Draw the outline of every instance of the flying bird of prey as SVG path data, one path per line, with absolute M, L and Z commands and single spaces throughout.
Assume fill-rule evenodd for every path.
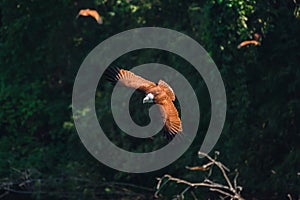
M 77 19 L 80 16 L 90 16 L 92 17 L 96 20 L 98 24 L 102 24 L 103 22 L 101 17 L 97 11 L 96 10 L 86 9 L 82 9 L 82 11 L 81 9 L 76 17 Z
M 146 93 L 142 103 L 153 103 L 159 105 L 159 109 L 164 123 L 164 128 L 165 132 L 167 132 L 169 136 L 173 137 L 178 133 L 182 133 L 182 125 L 176 108 L 173 102 L 175 100 L 175 96 L 174 92 L 170 86 L 166 82 L 159 80 L 157 84 L 153 82 L 147 80 L 127 70 L 117 68 L 113 67 L 114 68 L 109 68 L 105 74 L 108 80 L 115 83 L 120 82 L 124 86 L 139 90 L 139 91 Z
M 247 40 L 240 43 L 237 47 L 239 49 L 243 47 L 251 44 L 255 46 L 260 45 L 261 43 L 259 40 L 261 36 L 257 33 L 254 34 L 254 39 L 252 40 Z

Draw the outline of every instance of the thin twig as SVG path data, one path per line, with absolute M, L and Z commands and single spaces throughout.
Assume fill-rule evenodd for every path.
M 183 190 L 180 195 L 182 198 L 186 192 L 192 187 L 190 186 L 189 186 Z
M 194 199 L 194 200 L 198 200 L 198 199 L 193 191 L 190 192 Z
M 215 191 L 224 195 L 227 197 L 232 197 L 232 194 L 230 194 L 222 190 L 214 188 L 210 188 L 210 191 Z
M 5 196 L 9 194 L 9 191 L 5 191 L 4 193 L 0 195 L 0 199 L 4 198 Z

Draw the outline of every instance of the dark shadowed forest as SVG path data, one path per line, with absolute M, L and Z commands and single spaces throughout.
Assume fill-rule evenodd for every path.
M 0 0 L 0 198 L 5 200 L 26 199 L 108 199 L 137 200 L 160 199 L 263 199 L 268 200 L 277 199 L 300 200 L 300 0 L 207 0 L 203 1 L 189 0 L 51 0 L 47 1 L 35 0 Z M 128 70 L 135 66 L 147 63 L 161 63 L 172 67 L 182 74 L 189 82 L 196 93 L 201 111 L 201 119 L 195 140 L 185 153 L 176 161 L 162 169 L 147 173 L 125 173 L 111 168 L 98 161 L 88 152 L 78 136 L 74 123 L 72 111 L 72 89 L 77 72 L 86 56 L 100 43 L 110 37 L 123 31 L 141 27 L 161 27 L 171 29 L 188 35 L 202 45 L 217 65 L 225 85 L 227 100 L 227 108 L 226 119 L 222 133 L 216 145 L 207 158 L 199 158 L 198 152 L 209 125 L 211 113 L 211 104 L 207 87 L 201 76 L 187 61 L 176 55 L 162 50 L 148 49 L 132 51 L 118 58 L 112 64 Z M 156 135 L 154 139 L 140 139 L 129 136 L 116 125 L 112 116 L 110 101 L 113 86 L 102 77 L 96 92 L 96 108 L 98 120 L 109 139 L 118 146 L 129 151 L 138 152 L 150 151 L 162 147 L 167 141 L 162 134 Z M 148 111 L 149 107 L 141 104 L 144 95 L 135 92 L 131 99 L 131 116 L 136 123 L 142 125 L 149 123 Z M 205 187 L 193 183 L 220 184 L 215 187 Z M 96 11 L 92 17 L 81 9 L 90 9 Z

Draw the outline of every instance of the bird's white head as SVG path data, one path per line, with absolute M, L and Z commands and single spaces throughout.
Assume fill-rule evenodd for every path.
M 154 97 L 155 96 L 151 93 L 148 93 L 144 99 L 143 98 L 143 103 L 153 103 Z

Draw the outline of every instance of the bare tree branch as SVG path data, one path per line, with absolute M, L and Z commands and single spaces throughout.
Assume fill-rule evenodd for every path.
M 188 186 L 177 196 L 179 196 L 183 199 L 184 198 L 184 194 L 191 188 L 202 187 L 207 187 L 211 191 L 219 193 L 221 195 L 226 198 L 226 197 L 230 197 L 230 199 L 235 200 L 244 200 L 244 199 L 240 194 L 241 189 L 242 191 L 242 186 L 238 186 L 237 182 L 238 172 L 235 176 L 232 183 L 227 174 L 227 172 L 231 172 L 230 171 L 225 165 L 218 161 L 216 161 L 216 159 L 217 153 L 214 159 L 205 153 L 201 152 L 198 152 L 198 154 L 205 157 L 210 161 L 206 164 L 201 166 L 191 167 L 186 167 L 187 169 L 192 170 L 206 171 L 207 168 L 213 165 L 216 165 L 221 172 L 226 182 L 226 185 L 220 184 L 221 183 L 216 183 L 211 180 L 207 178 L 206 178 L 201 182 L 193 182 L 170 176 L 172 175 L 166 174 L 161 178 L 157 178 L 158 181 L 155 194 L 156 195 L 154 195 L 157 199 L 163 187 L 166 187 L 167 183 L 170 181 L 185 185 Z M 192 195 L 194 199 L 198 199 L 194 193 Z M 212 170 L 212 168 L 209 169 Z

